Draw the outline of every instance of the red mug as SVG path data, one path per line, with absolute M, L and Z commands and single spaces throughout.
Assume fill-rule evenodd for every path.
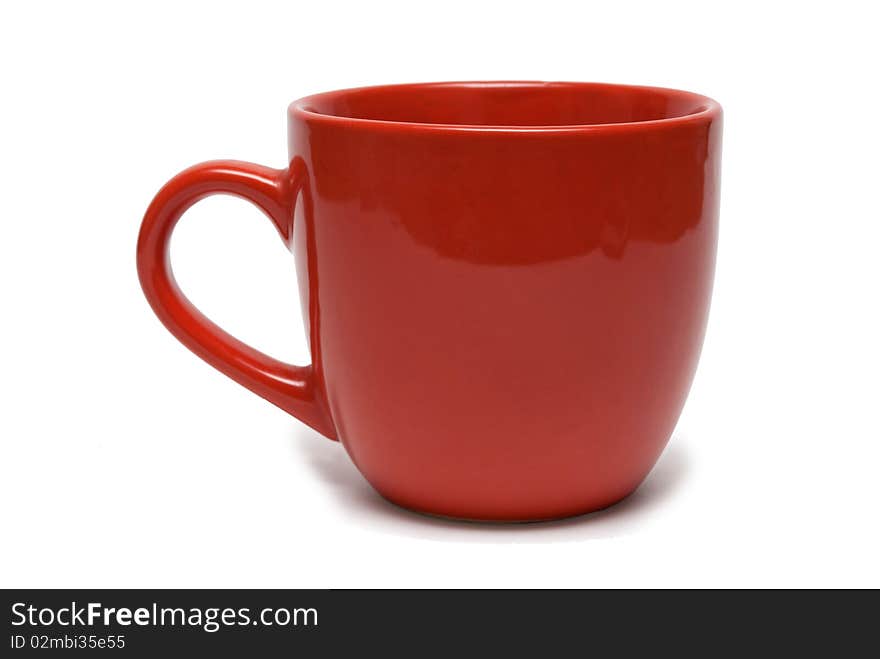
M 157 316 L 183 344 L 216 368 L 331 439 L 339 439 L 362 474 L 385 498 L 410 509 L 454 518 L 523 521 L 569 516 L 605 508 L 632 493 L 652 468 L 669 439 L 685 401 L 700 353 L 710 300 L 717 238 L 722 114 L 719 104 L 704 96 L 660 88 L 585 83 L 479 82 L 381 86 L 332 92 L 300 99 L 289 106 L 289 167 L 280 170 L 236 161 L 211 161 L 181 172 L 160 190 L 145 213 L 136 257 L 141 285 Z M 176 221 L 194 202 L 217 192 L 246 198 L 264 211 L 294 255 L 313 364 L 296 366 L 280 362 L 238 341 L 203 316 L 177 288 L 169 263 L 169 239 Z

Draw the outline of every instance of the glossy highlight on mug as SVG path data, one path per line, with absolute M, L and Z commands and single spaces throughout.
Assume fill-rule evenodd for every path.
M 145 293 L 162 321 L 186 345 L 217 368 L 331 438 L 338 438 L 367 480 L 387 498 L 409 508 L 455 518 L 522 521 L 578 514 L 605 507 L 631 493 L 649 472 L 675 427 L 696 366 L 709 308 L 717 235 L 721 129 L 721 107 L 706 97 L 675 90 L 586 83 L 489 82 L 385 86 L 319 94 L 293 103 L 289 110 L 289 167 L 281 171 L 230 161 L 207 163 L 177 175 L 157 196 L 145 217 L 138 248 L 138 267 Z M 174 223 L 193 202 L 215 192 L 239 195 L 263 208 L 295 255 L 300 294 L 313 360 L 306 368 L 283 364 L 237 341 L 202 316 L 175 287 L 166 246 Z

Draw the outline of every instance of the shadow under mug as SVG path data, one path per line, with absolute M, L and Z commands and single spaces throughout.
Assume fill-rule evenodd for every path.
M 182 343 L 219 370 L 328 437 L 340 440 L 360 471 L 385 498 L 418 511 L 465 519 L 525 521 L 570 516 L 607 507 L 634 491 L 656 462 L 678 420 L 697 364 L 710 302 L 717 237 L 722 108 L 708 97 L 669 89 L 590 83 L 476 82 L 381 86 L 318 94 L 295 102 L 289 108 L 289 166 L 281 170 L 235 161 L 213 161 L 183 171 L 161 189 L 145 213 L 136 256 L 141 285 L 157 316 Z M 169 240 L 176 221 L 195 202 L 214 193 L 236 194 L 263 209 L 293 253 L 313 364 L 299 367 L 275 360 L 231 337 L 195 309 L 175 284 L 169 261 Z

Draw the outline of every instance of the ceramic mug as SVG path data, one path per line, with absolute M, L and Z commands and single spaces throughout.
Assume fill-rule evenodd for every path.
M 704 96 L 669 89 L 589 83 L 478 82 L 382 86 L 324 93 L 298 100 L 289 106 L 289 166 L 281 170 L 235 161 L 211 161 L 181 172 L 160 190 L 145 213 L 136 256 L 143 291 L 159 318 L 182 343 L 219 370 L 328 437 L 340 440 L 362 474 L 385 498 L 416 511 L 476 520 L 538 520 L 579 514 L 607 507 L 634 491 L 656 462 L 678 421 L 697 363 L 708 313 L 716 252 L 722 112 L 719 104 Z M 219 192 L 247 199 L 265 212 L 293 253 L 312 357 L 311 366 L 297 366 L 279 362 L 230 336 L 197 311 L 176 286 L 169 263 L 169 240 L 176 221 L 196 201 Z

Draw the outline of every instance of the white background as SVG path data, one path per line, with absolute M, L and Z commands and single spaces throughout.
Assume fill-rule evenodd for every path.
M 162 3 L 4 3 L 0 9 L 0 272 L 2 279 L 0 516 L 0 585 L 7 587 L 718 586 L 880 586 L 880 421 L 880 235 L 877 34 L 869 3 L 548 2 L 408 2 Z M 687 407 L 660 463 L 637 494 L 609 511 L 564 522 L 521 526 L 480 526 L 438 521 L 405 512 L 382 501 L 356 472 L 342 450 L 203 364 L 173 339 L 153 316 L 138 287 L 133 256 L 139 222 L 152 195 L 174 172 L 201 160 L 230 156 L 280 167 L 286 163 L 285 110 L 289 100 L 315 92 L 356 85 L 453 79 L 597 80 L 678 87 L 714 96 L 725 108 L 721 238 L 714 303 L 703 357 Z M 307 363 L 291 258 L 259 211 L 241 201 L 214 197 L 190 211 L 174 236 L 173 259 L 181 286 L 206 313 L 242 339 L 282 359 Z

